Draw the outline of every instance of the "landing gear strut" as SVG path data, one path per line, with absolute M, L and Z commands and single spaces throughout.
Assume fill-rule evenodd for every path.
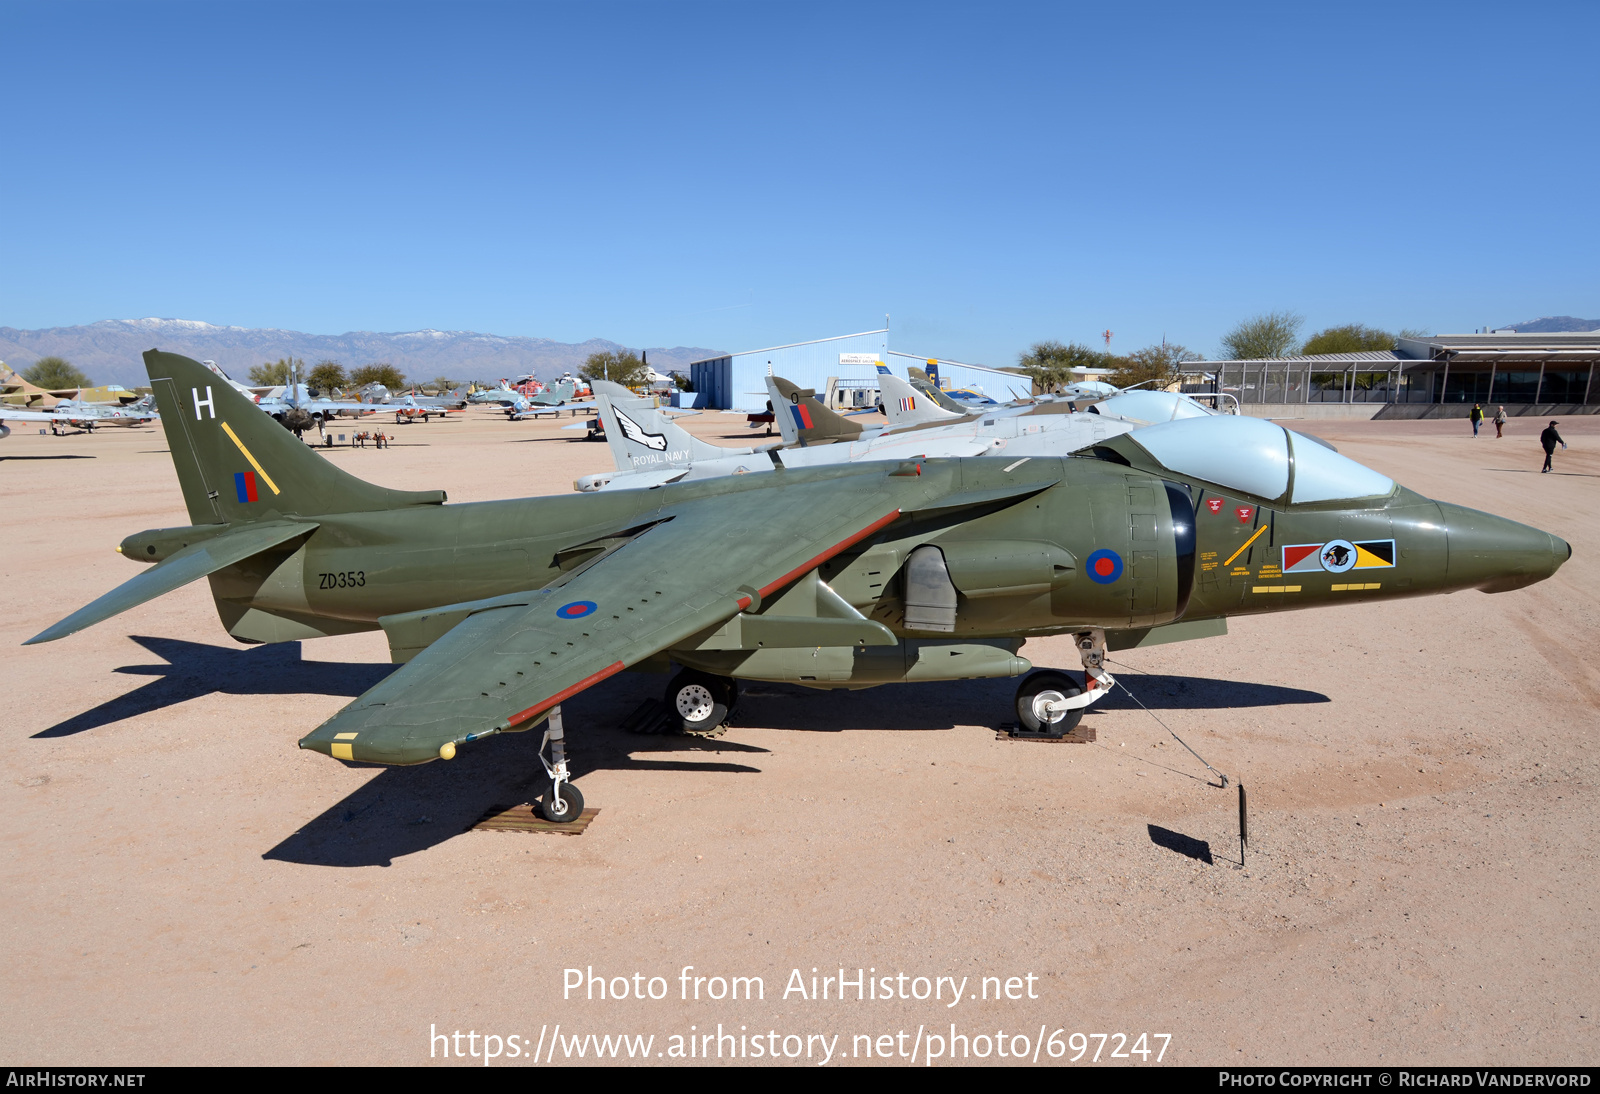
M 1069 674 L 1053 670 L 1040 671 L 1027 676 L 1018 687 L 1014 705 L 1019 724 L 1016 735 L 1056 739 L 1066 736 L 1076 728 L 1086 707 L 1104 697 L 1115 683 L 1115 677 L 1104 671 L 1105 633 L 1097 629 L 1076 634 L 1075 641 L 1085 673 L 1085 686 L 1081 687 Z
M 538 810 L 545 819 L 555 823 L 564 823 L 578 820 L 583 810 L 583 796 L 571 783 L 564 747 L 564 730 L 561 709 L 558 704 L 549 712 L 545 734 L 541 743 L 539 756 L 550 780 L 547 789 L 538 804 Z M 548 743 L 551 759 L 545 759 L 544 750 Z

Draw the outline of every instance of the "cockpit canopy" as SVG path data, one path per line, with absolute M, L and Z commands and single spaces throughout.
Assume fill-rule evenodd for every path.
M 1192 399 L 1174 392 L 1142 390 L 1131 390 L 1118 393 L 1093 405 L 1090 410 L 1103 416 L 1123 418 L 1152 423 L 1162 423 L 1180 419 L 1213 416 L 1215 412 Z
M 1289 504 L 1385 496 L 1395 488 L 1391 479 L 1344 456 L 1312 438 L 1297 435 L 1267 420 L 1242 416 L 1213 414 L 1156 424 L 1116 438 L 1106 444 L 1120 448 L 1130 442 L 1137 445 L 1166 470 L 1266 499 L 1280 499 L 1289 491 L 1291 460 L 1293 468 L 1293 488 Z

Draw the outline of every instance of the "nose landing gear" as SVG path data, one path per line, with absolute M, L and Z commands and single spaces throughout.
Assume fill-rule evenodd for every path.
M 1063 671 L 1047 670 L 1032 673 L 1022 681 L 1017 690 L 1014 705 L 1019 725 L 1013 736 L 1060 739 L 1076 729 L 1086 707 L 1104 697 L 1116 681 L 1112 675 L 1104 671 L 1105 639 L 1103 630 L 1078 633 L 1075 640 L 1085 672 L 1085 686 L 1080 687 L 1074 679 Z

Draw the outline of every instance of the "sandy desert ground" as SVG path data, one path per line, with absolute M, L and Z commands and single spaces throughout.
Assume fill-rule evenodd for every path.
M 633 737 L 614 727 L 665 678 L 625 673 L 566 705 L 581 787 L 599 816 L 581 837 L 464 831 L 490 804 L 525 800 L 539 735 L 494 738 L 446 763 L 397 770 L 343 764 L 295 747 L 296 739 L 390 671 L 381 633 L 279 646 L 239 646 L 223 632 L 202 582 L 58 643 L 21 649 L 22 640 L 137 572 L 112 549 L 129 532 L 188 523 L 159 428 L 0 440 L 0 493 L 6 518 L 0 897 L 5 922 L 0 1056 L 14 1064 L 444 1063 L 435 1031 L 503 1067 L 565 1061 L 587 1035 L 654 1035 L 647 1057 L 721 1049 L 800 1063 L 912 1063 L 986 1050 L 988 1064 L 1050 1061 L 1051 1034 L 1121 1034 L 1172 1064 L 1593 1063 L 1600 1019 L 1595 731 L 1600 718 L 1600 421 L 1566 421 L 1557 475 L 1540 475 L 1535 422 L 1514 419 L 1504 440 L 1470 437 L 1465 422 L 1297 423 L 1423 493 L 1527 522 L 1567 538 L 1576 554 L 1554 578 L 1535 587 L 1243 619 L 1225 637 L 1116 655 L 1130 691 L 1252 796 L 1252 849 L 1237 867 L 1236 804 L 1148 713 L 1120 694 L 1089 716 L 1096 744 L 1047 745 L 996 740 L 1015 681 L 886 687 L 854 694 L 749 686 L 733 729 L 721 740 Z M 565 491 L 575 476 L 608 467 L 607 450 L 552 422 L 511 424 L 480 408 L 458 421 L 403 426 L 392 450 L 334 450 L 329 461 L 386 485 L 448 489 L 452 502 Z M 601 1000 L 565 990 L 567 969 L 590 969 L 648 997 Z M 740 418 L 709 413 L 689 420 L 697 433 L 730 444 L 748 436 Z M 839 969 L 892 991 L 892 999 L 838 1000 Z M 1077 666 L 1068 641 L 1052 639 L 1023 650 L 1038 665 Z M 733 976 L 762 978 L 764 999 L 710 999 Z M 1119 1045 L 1115 1037 L 1084 1042 L 1102 1061 Z M 938 999 L 899 999 L 938 984 Z

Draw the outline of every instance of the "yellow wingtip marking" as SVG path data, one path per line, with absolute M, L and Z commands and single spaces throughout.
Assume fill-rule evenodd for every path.
M 340 741 L 351 741 L 357 738 L 359 734 L 358 732 L 345 732 L 336 734 L 335 740 Z
M 331 747 L 331 754 L 333 758 L 345 760 L 353 760 L 353 746 L 349 743 L 334 743 Z
M 1266 530 L 1268 525 L 1263 523 L 1254 535 L 1253 535 L 1222 564 L 1225 566 L 1230 565 L 1234 560 L 1254 543 Z
M 276 495 L 282 493 L 261 465 L 225 421 L 220 422 L 222 428 L 250 463 L 257 473 L 272 491 Z

